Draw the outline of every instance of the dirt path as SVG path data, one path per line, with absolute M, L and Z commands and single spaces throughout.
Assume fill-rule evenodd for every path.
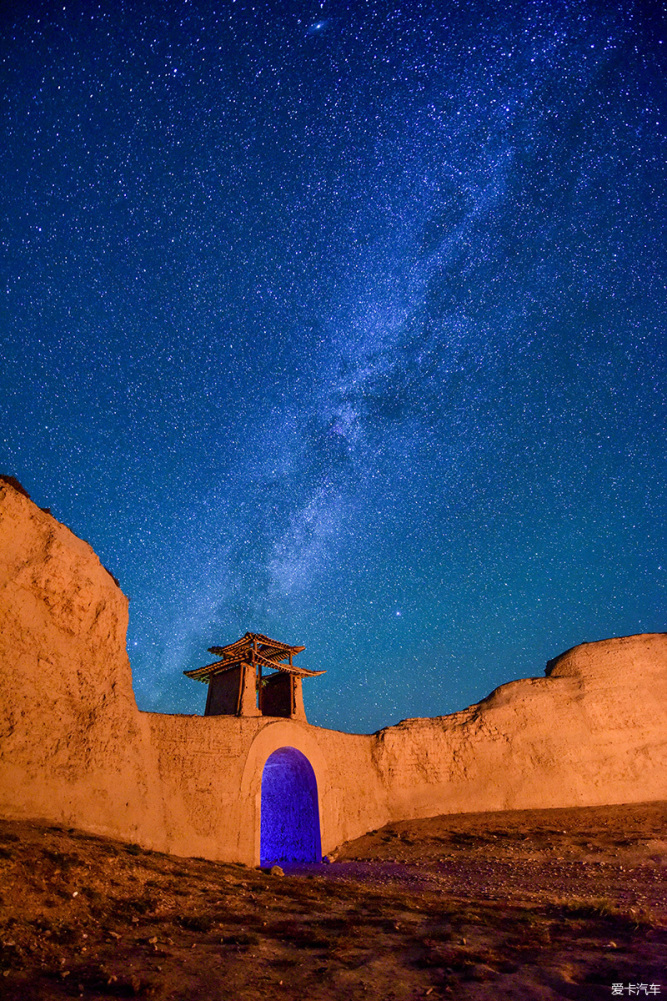
M 343 847 L 334 863 L 290 871 L 283 877 L 244 867 L 168 856 L 77 832 L 32 824 L 0 822 L 0 997 L 12 1001 L 138 997 L 175 1001 L 277 998 L 304 1001 L 442 999 L 592 999 L 612 997 L 612 985 L 655 987 L 655 991 L 633 996 L 667 996 L 666 803 L 628 807 L 467 815 L 393 824 Z
M 469 899 L 533 901 L 538 902 L 565 895 L 606 898 L 614 905 L 638 911 L 647 907 L 667 921 L 667 805 L 656 803 L 601 808 L 519 811 L 449 816 L 393 824 L 348 844 L 335 855 L 361 875 L 369 864 L 368 877 L 380 862 L 386 875 L 417 887 Z M 340 875 L 341 864 L 335 864 L 336 876 Z

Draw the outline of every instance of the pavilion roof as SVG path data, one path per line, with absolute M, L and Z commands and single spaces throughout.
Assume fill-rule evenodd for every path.
M 214 646 L 209 648 L 209 652 L 219 655 L 224 659 L 237 655 L 242 651 L 247 652 L 254 648 L 258 652 L 269 659 L 284 660 L 291 654 L 295 655 L 303 651 L 306 646 L 295 646 L 274 640 L 262 634 L 247 632 L 242 638 L 223 647 Z
M 211 677 L 242 664 L 251 664 L 292 674 L 299 677 L 319 676 L 325 671 L 311 671 L 283 661 L 291 661 L 292 657 L 304 650 L 305 646 L 295 646 L 276 641 L 262 634 L 247 632 L 241 639 L 222 647 L 216 646 L 209 648 L 209 652 L 217 655 L 221 658 L 213 663 L 191 671 L 183 671 L 186 676 L 199 681 L 208 682 Z

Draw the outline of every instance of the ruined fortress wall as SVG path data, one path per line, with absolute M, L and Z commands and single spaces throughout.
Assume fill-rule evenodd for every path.
M 451 716 L 435 719 L 409 720 L 378 733 L 373 751 L 377 768 L 392 788 L 389 803 L 392 819 L 428 816 L 434 802 L 438 802 L 442 813 L 635 802 L 667 798 L 667 635 L 654 633 L 581 645 L 559 657 L 547 677 L 520 680 L 504 685 L 479 704 Z
M 11 485 L 0 479 L 0 816 L 48 819 L 175 853 L 258 863 L 261 777 L 265 760 L 277 747 L 294 746 L 309 758 L 318 780 L 323 851 L 389 821 L 452 812 L 613 803 L 667 798 L 667 636 L 659 634 L 582 644 L 550 664 L 547 677 L 521 680 L 502 686 L 479 704 L 447 717 L 407 721 L 373 735 L 350 735 L 284 719 L 178 716 L 144 713 L 136 709 L 126 648 L 127 600 L 90 548 Z
M 147 818 L 158 804 L 149 777 L 151 761 L 148 730 L 135 706 L 125 643 L 128 615 L 127 600 L 90 547 L 16 490 L 0 481 L 0 811 L 8 817 L 42 817 L 130 838 L 145 828 Z
M 366 808 L 360 805 L 363 801 L 355 791 L 361 775 L 371 786 L 375 778 L 369 753 L 371 737 L 335 733 L 295 721 L 274 718 L 194 717 L 147 714 L 151 731 L 151 743 L 158 761 L 157 779 L 161 790 L 166 850 L 179 854 L 188 854 L 255 862 L 259 859 L 261 779 L 264 763 L 271 753 L 281 747 L 294 747 L 308 758 L 316 774 L 319 794 L 323 852 L 329 851 L 348 837 L 348 829 L 360 834 L 368 829 Z
M 367 819 L 380 824 L 387 810 L 373 807 L 372 788 L 381 787 L 372 765 L 370 736 L 341 734 L 294 721 L 263 718 L 176 716 L 140 712 L 136 705 L 125 643 L 129 602 L 90 547 L 14 487 L 0 479 L 0 815 L 11 818 L 39 818 L 129 840 L 160 850 L 249 862 L 258 860 L 261 774 L 265 758 L 280 746 L 295 746 L 309 758 L 318 778 L 323 851 L 368 829 Z
M 305 754 L 313 767 L 318 783 L 322 845 L 325 854 L 343 841 L 385 823 L 386 809 L 382 787 L 371 758 L 372 737 L 339 733 L 295 721 L 274 718 L 192 717 L 147 714 L 158 761 L 158 775 L 164 806 L 166 847 L 170 852 L 257 862 L 259 857 L 261 778 L 265 761 L 276 749 L 290 745 Z

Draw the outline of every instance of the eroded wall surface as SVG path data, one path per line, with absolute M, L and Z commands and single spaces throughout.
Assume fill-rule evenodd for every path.
M 261 773 L 267 757 L 281 746 L 293 746 L 306 755 L 317 775 L 323 851 L 389 821 L 451 812 L 614 803 L 667 798 L 667 636 L 659 633 L 580 645 L 549 664 L 547 676 L 512 682 L 460 713 L 433 719 L 408 720 L 373 735 L 351 735 L 285 719 L 161 715 L 140 712 L 135 703 L 125 643 L 128 601 L 88 545 L 0 478 L 0 814 L 6 817 L 42 818 L 137 842 L 159 850 L 257 864 L 259 859 Z
M 438 801 L 442 813 L 636 802 L 667 797 L 667 635 L 654 633 L 580 645 L 553 661 L 548 677 L 519 680 L 500 687 L 482 702 L 459 713 L 437 719 L 409 720 L 376 735 L 373 751 L 377 769 L 389 787 L 388 807 L 393 819 L 430 815 L 432 802 Z
M 136 708 L 125 644 L 128 616 L 128 601 L 94 554 L 92 548 L 10 486 L 0 481 L 0 808 L 6 816 L 39 816 L 94 828 L 100 832 L 130 837 L 144 828 L 158 805 L 149 777 L 151 761 L 148 729 Z

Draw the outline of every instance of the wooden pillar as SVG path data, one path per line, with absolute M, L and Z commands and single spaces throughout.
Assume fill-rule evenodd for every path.
M 292 718 L 303 722 L 307 722 L 302 690 L 302 678 L 293 675 L 291 676 L 292 696 L 292 710 L 291 714 Z
M 259 714 L 263 715 L 262 698 L 262 691 L 263 687 L 262 676 L 262 668 L 261 664 L 256 669 L 256 675 L 257 705 L 259 710 Z
M 261 712 L 257 706 L 257 695 L 256 670 L 254 665 L 245 663 L 241 665 L 241 673 L 238 710 L 237 714 L 240 716 L 260 716 Z

